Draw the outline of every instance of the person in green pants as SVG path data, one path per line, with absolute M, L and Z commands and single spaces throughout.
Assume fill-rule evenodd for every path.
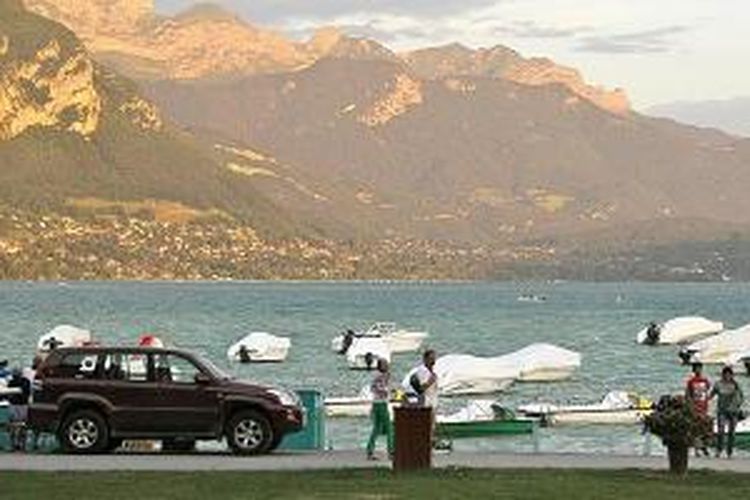
M 379 358 L 377 366 L 377 372 L 371 384 L 371 391 L 373 396 L 373 400 L 371 413 L 372 423 L 372 430 L 367 446 L 367 457 L 370 461 L 376 459 L 374 452 L 378 436 L 385 434 L 387 437 L 387 447 L 389 456 L 393 456 L 393 430 L 390 417 L 389 408 L 390 386 L 390 378 L 389 365 L 387 361 Z

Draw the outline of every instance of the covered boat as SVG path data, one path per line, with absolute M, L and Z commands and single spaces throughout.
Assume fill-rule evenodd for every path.
M 723 364 L 730 363 L 733 357 L 750 350 L 750 324 L 738 328 L 725 331 L 718 335 L 704 339 L 689 345 L 680 352 L 680 356 L 684 362 L 699 362 L 709 364 Z
M 367 331 L 359 332 L 349 331 L 332 339 L 331 344 L 331 349 L 338 353 L 343 353 L 347 351 L 347 344 L 351 345 L 352 340 L 360 338 L 382 338 L 385 342 L 390 352 L 394 354 L 417 351 L 428 336 L 428 332 L 412 331 L 397 327 L 396 323 L 390 322 L 379 322 L 374 324 Z
M 139 337 L 138 344 L 139 347 L 145 347 L 164 348 L 165 345 L 162 339 L 157 336 L 153 334 L 144 334 Z
M 564 380 L 571 377 L 581 364 L 581 354 L 576 352 L 550 344 L 542 343 L 535 343 L 520 350 L 502 357 L 505 361 L 518 366 L 519 370 L 517 380 L 524 382 L 543 382 Z
M 92 343 L 92 335 L 90 331 L 69 325 L 58 325 L 49 332 L 40 337 L 37 344 L 37 350 L 41 353 L 47 353 L 59 347 L 81 347 Z
M 391 352 L 387 344 L 384 339 L 376 337 L 362 337 L 354 340 L 346 353 L 347 362 L 350 369 L 371 370 L 376 369 L 378 360 L 382 359 L 390 363 L 391 359 Z
M 282 362 L 287 358 L 291 343 L 290 339 L 269 334 L 265 332 L 254 332 L 247 335 L 228 348 L 227 355 L 230 361 L 243 362 Z
M 608 392 L 599 403 L 576 405 L 560 405 L 544 403 L 538 403 L 523 405 L 518 408 L 519 413 L 531 417 L 539 418 L 544 422 L 551 425 L 573 425 L 577 424 L 584 425 L 600 424 L 607 425 L 634 425 L 642 422 L 643 418 L 652 411 L 652 401 L 623 391 Z
M 504 391 L 515 381 L 519 373 L 518 367 L 507 363 L 501 357 L 493 358 L 484 358 L 471 355 L 459 354 L 449 354 L 439 358 L 435 365 L 434 370 L 438 378 L 439 394 L 446 396 L 459 395 L 486 394 Z
M 446 355 L 438 359 L 435 368 L 439 383 L 440 393 L 444 395 L 483 394 L 503 391 L 515 381 L 532 382 L 542 382 L 563 380 L 570 377 L 581 364 L 581 357 L 579 353 L 549 344 L 532 344 L 518 351 L 502 356 L 487 358 L 461 354 Z
M 652 324 L 645 327 L 636 334 L 637 342 L 641 344 L 659 345 L 670 344 L 682 344 L 694 341 L 698 339 L 716 334 L 720 332 L 725 328 L 722 322 L 714 321 L 698 316 L 686 316 L 671 319 L 659 325 Z

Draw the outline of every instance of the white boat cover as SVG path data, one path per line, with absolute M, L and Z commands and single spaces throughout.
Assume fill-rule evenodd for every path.
M 92 337 L 91 332 L 74 326 L 66 325 L 59 325 L 46 334 L 41 336 L 38 341 L 37 346 L 38 351 L 43 352 L 49 352 L 53 347 L 80 347 L 92 342 Z
M 659 335 L 658 344 L 677 344 L 689 342 L 699 338 L 719 333 L 725 328 L 722 322 L 714 321 L 698 316 L 686 316 L 670 319 L 659 326 Z M 646 343 L 648 327 L 639 331 L 637 335 L 637 342 L 642 344 Z
M 576 352 L 550 344 L 542 343 L 536 343 L 528 346 L 520 350 L 502 357 L 505 361 L 518 366 L 519 371 L 518 380 L 524 380 L 534 378 L 534 374 L 540 372 L 571 372 L 581 366 L 581 354 Z
M 228 348 L 227 355 L 230 360 L 236 361 L 240 361 L 240 350 L 242 346 L 246 347 L 251 361 L 283 361 L 286 357 L 288 351 L 291 346 L 291 340 L 285 337 L 280 337 L 264 332 L 254 332 L 247 335 Z
M 467 405 L 456 412 L 449 415 L 438 415 L 436 418 L 439 423 L 452 423 L 467 422 L 490 421 L 495 419 L 495 411 L 494 407 L 497 403 L 493 400 L 471 400 Z
M 539 343 L 530 345 L 518 351 L 502 356 L 485 358 L 462 354 L 449 354 L 438 359 L 435 366 L 441 395 L 476 394 L 497 392 L 506 389 L 513 381 L 534 379 L 539 372 L 559 372 L 559 378 L 567 376 L 581 364 L 581 357 L 579 353 L 548 344 Z
M 389 362 L 391 361 L 391 352 L 385 340 L 381 338 L 373 337 L 361 337 L 355 339 L 346 354 L 348 365 L 352 368 L 369 368 L 374 369 L 377 365 L 377 359 L 383 359 Z M 370 366 L 367 366 L 368 353 L 371 361 Z
M 687 346 L 686 351 L 692 353 L 691 361 L 701 362 L 711 364 L 730 363 L 734 357 L 746 351 L 750 350 L 750 324 L 738 328 L 725 331 L 718 335 L 701 340 Z

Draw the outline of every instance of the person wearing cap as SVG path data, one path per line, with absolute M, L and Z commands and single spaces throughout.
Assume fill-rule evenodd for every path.
M 709 402 L 709 398 L 711 390 L 711 384 L 708 378 L 702 372 L 703 367 L 701 363 L 694 363 L 692 367 L 692 375 L 686 384 L 685 395 L 686 399 L 692 403 L 696 413 L 700 418 L 708 419 Z M 697 456 L 701 452 L 706 456 L 710 455 L 706 444 L 709 436 L 702 436 L 697 438 L 694 444 Z
M 734 374 L 731 366 L 725 366 L 722 370 L 721 379 L 714 384 L 710 394 L 710 398 L 717 397 L 717 445 L 716 456 L 720 457 L 723 451 L 725 434 L 727 435 L 726 444 L 726 452 L 727 458 L 731 458 L 733 453 L 735 433 L 735 429 L 740 415 L 742 405 L 744 401 L 743 393 L 739 385 L 734 378 Z

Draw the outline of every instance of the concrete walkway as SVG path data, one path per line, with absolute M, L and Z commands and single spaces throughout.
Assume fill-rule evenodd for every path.
M 387 460 L 367 461 L 360 452 L 326 452 L 322 453 L 279 453 L 262 457 L 235 457 L 231 455 L 213 454 L 174 455 L 121 453 L 112 455 L 91 456 L 0 454 L 0 471 L 279 471 L 345 469 L 358 469 L 391 466 Z M 664 470 L 667 466 L 667 457 L 645 457 L 601 455 L 462 453 L 435 455 L 434 464 L 437 468 L 456 467 L 495 469 L 585 469 L 608 470 L 635 469 Z M 750 459 L 701 459 L 690 457 L 690 468 L 750 473 Z

